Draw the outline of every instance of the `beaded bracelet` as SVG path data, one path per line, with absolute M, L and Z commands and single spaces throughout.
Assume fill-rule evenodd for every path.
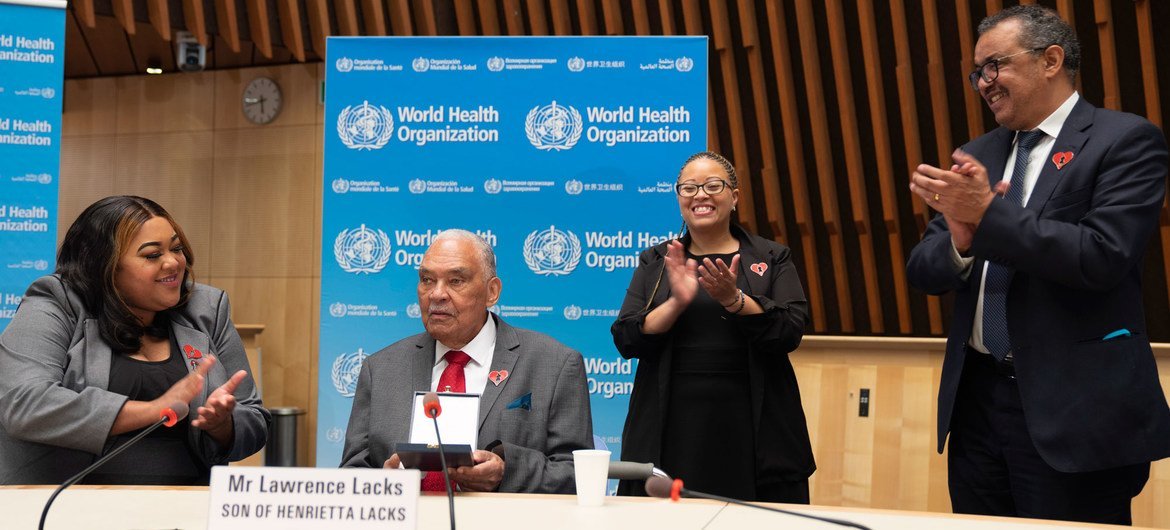
M 736 302 L 728 306 L 723 306 L 724 309 L 730 313 L 734 314 L 738 314 L 742 311 L 745 306 L 745 296 L 742 290 L 737 289 L 738 299 L 737 298 L 738 306 L 734 311 L 730 311 L 729 307 L 737 305 Z

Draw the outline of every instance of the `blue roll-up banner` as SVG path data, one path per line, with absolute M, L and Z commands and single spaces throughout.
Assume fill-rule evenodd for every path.
M 493 311 L 512 325 L 548 334 L 584 354 L 596 437 L 617 455 L 636 364 L 617 355 L 609 332 L 642 250 L 677 235 L 681 221 L 672 185 L 686 156 L 705 148 L 707 141 L 707 41 L 705 37 L 468 37 L 456 38 L 329 38 L 326 65 L 318 431 L 316 464 L 338 466 L 362 358 L 394 342 L 423 331 L 416 291 L 418 265 L 433 236 L 445 228 L 462 228 L 481 234 L 496 250 L 503 292 Z
M 0 0 L 0 332 L 4 329 L 13 316 L 28 285 L 54 267 L 55 255 L 60 157 L 60 134 L 64 64 L 65 1 L 20 1 Z

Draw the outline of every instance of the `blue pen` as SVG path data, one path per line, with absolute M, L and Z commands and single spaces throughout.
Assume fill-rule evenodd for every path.
M 1110 333 L 1104 336 L 1102 340 L 1105 341 L 1121 337 L 1128 337 L 1133 335 L 1129 330 L 1125 328 L 1121 328 Z

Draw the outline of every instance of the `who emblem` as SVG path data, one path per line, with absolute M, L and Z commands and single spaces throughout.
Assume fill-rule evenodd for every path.
M 430 66 L 429 60 L 422 57 L 418 57 L 412 61 L 412 68 L 417 72 L 425 72 L 429 70 Z
M 525 241 L 523 251 L 525 262 L 532 271 L 539 275 L 566 275 L 572 272 L 578 264 L 581 256 L 581 246 L 578 238 L 570 231 L 557 230 L 553 225 L 546 230 L 537 230 L 528 235 Z
M 388 235 L 382 230 L 371 230 L 363 224 L 359 228 L 342 230 L 335 239 L 334 250 L 336 260 L 340 267 L 347 272 L 354 273 L 379 273 L 387 263 L 391 255 L 391 247 Z
M 335 62 L 335 66 L 338 71 L 343 73 L 350 72 L 353 68 L 354 64 L 353 60 L 347 57 L 341 57 Z
M 409 318 L 421 318 L 421 309 L 420 305 L 416 303 L 411 303 L 406 308 L 406 313 Z
M 486 180 L 484 184 L 484 189 L 486 193 L 491 194 L 498 194 L 502 189 L 502 183 L 499 179 L 491 178 Z
M 326 435 L 326 439 L 332 443 L 341 443 L 344 439 L 346 430 L 335 426 L 327 431 Z
M 580 319 L 582 315 L 582 308 L 576 305 L 569 305 L 564 308 L 563 313 L 564 317 L 568 320 L 574 321 Z
M 343 178 L 339 178 L 331 181 L 331 187 L 334 192 L 340 194 L 346 193 L 349 189 L 349 181 Z
M 42 259 L 34 261 L 34 268 L 39 271 L 43 271 L 47 269 L 49 265 L 48 261 Z
M 50 184 L 53 178 L 50 174 L 46 173 L 42 173 L 37 176 L 37 181 L 42 184 Z
M 680 72 L 688 72 L 692 70 L 694 65 L 694 61 L 688 57 L 684 56 L 676 59 L 675 64 L 676 69 Z
M 565 191 L 570 195 L 578 195 L 582 193 L 583 189 L 583 183 L 579 180 L 575 179 L 571 179 L 565 182 Z
M 344 317 L 347 312 L 347 308 L 345 304 L 340 302 L 335 302 L 329 306 L 329 311 L 332 316 L 338 318 Z
M 420 194 L 426 191 L 426 182 L 421 179 L 416 178 L 409 181 L 408 186 L 409 191 L 413 194 Z
M 368 356 L 360 347 L 356 352 L 350 353 L 343 353 L 336 358 L 332 365 L 331 375 L 331 379 L 335 389 L 344 397 L 352 397 L 355 395 L 356 387 L 360 374 L 361 364 Z
M 358 106 L 347 106 L 339 113 L 336 128 L 340 139 L 350 149 L 367 150 L 380 149 L 385 146 L 394 135 L 394 121 L 391 111 L 383 106 L 372 106 L 367 100 Z
M 505 62 L 503 58 L 496 56 L 488 59 L 486 64 L 489 71 L 494 72 L 498 72 L 504 70 Z
M 541 150 L 566 150 L 572 148 L 580 138 L 583 125 L 582 117 L 574 107 L 559 105 L 554 100 L 550 105 L 534 107 L 527 115 L 525 126 L 525 132 L 532 145 Z
M 566 63 L 568 69 L 572 72 L 580 72 L 585 69 L 586 63 L 584 59 L 580 57 L 575 56 L 570 58 Z

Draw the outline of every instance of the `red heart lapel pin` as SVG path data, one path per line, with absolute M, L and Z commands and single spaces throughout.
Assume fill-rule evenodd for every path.
M 497 386 L 499 386 L 502 382 L 508 378 L 509 374 L 508 370 L 500 370 L 496 371 L 494 370 L 489 373 L 489 380 Z
M 751 265 L 750 268 L 751 271 L 762 277 L 768 268 L 767 264 L 763 262 L 759 262 Z
M 1058 170 L 1062 169 L 1066 165 L 1073 160 L 1074 156 L 1075 156 L 1073 152 L 1069 151 L 1062 152 L 1058 152 L 1053 155 L 1052 161 Z
M 182 348 L 187 358 L 193 360 L 202 358 L 202 352 L 189 344 L 185 344 Z

